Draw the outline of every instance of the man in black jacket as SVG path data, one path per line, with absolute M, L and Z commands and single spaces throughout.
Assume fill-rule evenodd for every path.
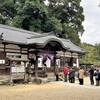
M 100 84 L 100 73 L 99 69 L 97 69 L 94 75 L 95 75 L 96 82 L 96 86 L 99 86 Z
M 94 70 L 93 66 L 92 66 L 89 71 L 90 75 L 90 79 L 91 85 L 94 85 Z

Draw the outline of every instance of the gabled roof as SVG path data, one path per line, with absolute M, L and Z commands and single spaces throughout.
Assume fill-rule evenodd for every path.
M 21 29 L 16 28 L 4 25 L 1 25 L 0 23 L 0 34 L 4 33 L 3 34 L 3 41 L 14 43 L 19 44 L 23 44 L 27 45 L 31 44 L 35 45 L 33 44 L 41 45 L 43 47 L 47 46 L 45 45 L 52 41 L 55 41 L 62 45 L 63 48 L 69 51 L 74 52 L 81 53 L 85 53 L 85 51 L 79 47 L 74 44 L 68 39 L 59 38 L 54 35 L 52 35 L 49 33 L 42 33 L 44 34 L 34 32 L 28 31 Z
M 55 35 L 47 34 L 43 34 L 42 36 L 40 35 L 34 37 L 34 36 L 30 38 L 27 40 L 28 44 L 37 44 L 42 46 L 43 47 L 47 46 L 45 45 L 52 41 L 55 41 L 61 44 L 63 48 L 67 50 L 67 51 L 81 53 L 85 53 L 85 51 L 81 48 L 72 43 L 69 39 L 65 39 L 56 37 Z

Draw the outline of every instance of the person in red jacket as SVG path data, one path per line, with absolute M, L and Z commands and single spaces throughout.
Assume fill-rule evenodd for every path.
M 68 79 L 67 79 L 69 71 L 69 69 L 67 65 L 65 65 L 63 70 L 64 74 L 64 80 L 66 83 Z

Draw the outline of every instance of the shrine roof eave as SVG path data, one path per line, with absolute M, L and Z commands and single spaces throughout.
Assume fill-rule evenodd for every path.
M 78 46 L 77 46 L 70 41 L 69 39 L 65 39 L 59 38 L 53 35 L 47 35 L 49 36 L 40 37 L 28 39 L 27 43 L 28 41 L 28 45 L 29 44 L 33 45 L 32 44 L 34 45 L 35 44 L 42 47 L 43 49 L 49 42 L 54 41 L 60 43 L 60 44 L 62 47 L 63 48 L 67 51 L 72 52 L 78 53 L 81 54 L 85 54 L 86 53 L 85 50 L 84 50 Z

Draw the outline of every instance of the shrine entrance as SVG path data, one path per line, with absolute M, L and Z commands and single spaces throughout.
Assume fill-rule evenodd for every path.
M 47 77 L 51 72 L 54 76 L 56 65 L 57 67 L 61 72 L 63 69 L 61 69 L 60 62 L 60 56 L 57 56 L 57 52 L 60 51 L 65 51 L 65 50 L 62 45 L 62 44 L 57 41 L 50 41 L 46 43 L 45 46 L 41 45 L 36 45 L 36 43 L 34 47 L 31 45 L 29 49 L 29 55 L 31 70 L 32 76 L 35 76 L 36 78 L 39 77 Z

